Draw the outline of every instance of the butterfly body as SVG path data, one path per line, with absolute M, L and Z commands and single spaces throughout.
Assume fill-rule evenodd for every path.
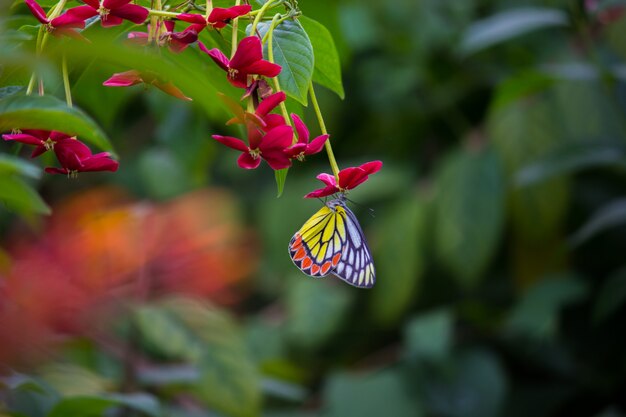
M 371 253 L 365 240 L 364 235 L 356 217 L 346 205 L 345 196 L 341 195 L 331 200 L 308 220 L 292 238 L 289 244 L 290 255 L 295 265 L 307 275 L 318 278 L 333 274 L 349 284 L 357 287 L 366 288 L 372 287 L 375 282 L 375 272 Z

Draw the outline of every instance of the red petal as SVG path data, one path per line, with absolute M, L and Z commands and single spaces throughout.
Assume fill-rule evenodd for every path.
M 268 114 L 264 119 L 265 126 L 265 130 L 268 131 L 275 127 L 285 125 L 285 120 L 283 116 L 278 114 Z
M 49 21 L 47 17 L 45 12 L 39 4 L 33 0 L 25 0 L 26 5 L 30 9 L 31 13 L 35 16 L 38 21 L 43 24 L 47 24 Z
M 273 150 L 278 149 L 281 155 L 283 155 L 282 151 L 288 147 L 292 144 L 293 134 L 293 129 L 289 126 L 285 125 L 276 127 L 267 132 L 260 142 L 259 149 L 264 153 Z
M 291 115 L 298 137 L 298 143 L 308 143 L 309 133 L 308 129 L 297 114 L 292 113 Z
M 5 134 L 1 137 L 6 141 L 14 141 L 25 144 L 38 146 L 41 145 L 43 140 L 37 137 L 27 134 L 22 133 L 20 134 Z
M 46 152 L 47 150 L 44 146 L 38 145 L 40 146 L 36 146 L 33 150 L 30 157 L 33 158 L 37 157 Z
M 286 96 L 284 92 L 281 91 L 276 93 L 269 96 L 263 100 L 261 102 L 257 108 L 255 112 L 258 116 L 264 117 L 275 108 L 282 102 L 286 100 Z
M 111 11 L 113 11 L 114 10 L 129 4 L 131 0 L 103 0 L 102 2 L 102 6 L 107 9 Z
M 116 73 L 102 84 L 106 86 L 119 87 L 123 87 L 135 85 L 144 82 L 139 71 L 133 70 L 120 73 Z
M 266 161 L 272 169 L 277 170 L 286 168 L 292 165 L 291 161 L 288 156 L 283 153 L 283 149 L 278 150 L 272 150 L 264 152 L 261 155 Z
M 379 171 L 382 167 L 382 162 L 377 160 L 378 161 L 373 161 L 362 164 L 360 167 L 362 169 L 369 175 L 373 174 Z
M 107 20 L 111 18 L 111 15 L 116 16 L 123 19 L 128 20 L 136 24 L 142 24 L 148 18 L 149 12 L 146 8 L 133 4 L 127 4 L 120 7 L 116 8 L 112 10 L 107 18 Z
M 97 10 L 100 6 L 99 0 L 83 0 L 84 3 L 93 8 Z
M 315 154 L 321 151 L 329 137 L 329 135 L 321 135 L 312 140 L 308 145 L 305 154 L 310 155 Z
M 112 13 L 108 14 L 105 19 L 101 19 L 101 26 L 104 27 L 113 27 L 122 24 L 124 19 L 120 17 L 116 16 Z
M 255 74 L 262 75 L 268 77 L 274 77 L 278 75 L 281 71 L 282 67 L 280 65 L 274 64 L 268 61 L 261 59 L 245 67 L 242 71 L 243 71 L 249 74 Z M 231 64 L 232 67 L 232 61 Z
M 117 171 L 119 166 L 119 162 L 112 159 L 108 153 L 101 153 L 82 160 L 82 166 L 78 171 L 109 171 L 113 172 Z
M 71 136 L 67 134 L 57 131 L 51 131 L 49 135 L 49 138 L 56 142 L 67 139 L 71 138 Z
M 230 62 L 229 66 L 244 72 L 251 73 L 250 71 L 244 71 L 247 67 L 262 59 L 262 49 L 261 40 L 255 36 L 250 36 L 241 40 L 233 57 Z
M 336 183 L 336 179 L 334 175 L 332 175 L 325 173 L 321 173 L 323 174 L 319 174 L 316 178 L 325 183 L 328 187 L 332 187 L 337 188 Z
M 217 7 L 212 10 L 207 21 L 212 24 L 219 22 L 224 22 L 243 15 L 249 13 L 251 9 L 251 5 L 241 5 L 228 8 L 223 8 Z
M 170 35 L 172 39 L 185 44 L 190 44 L 196 42 L 198 38 L 198 34 L 195 30 L 187 28 L 187 29 L 182 32 L 177 32 L 173 33 Z
M 286 154 L 289 158 L 293 158 L 306 150 L 307 145 L 302 143 L 297 143 L 285 149 L 284 150 L 285 156 Z
M 92 157 L 90 149 L 84 144 L 78 140 L 72 139 L 65 139 L 67 140 L 60 141 L 55 144 L 54 151 L 57 158 L 62 166 L 71 170 L 79 170 L 82 166 L 81 160 Z
M 80 6 L 69 9 L 65 14 L 79 18 L 83 20 L 88 19 L 97 15 L 98 15 L 97 9 L 87 5 L 83 6 Z
M 367 173 L 359 167 L 352 167 L 339 171 L 339 187 L 343 189 L 351 189 L 359 185 L 367 179 L 368 177 Z
M 253 158 L 247 151 L 241 155 L 238 159 L 238 164 L 241 168 L 248 169 L 253 169 L 257 168 L 260 164 L 261 160 L 260 158 Z
M 175 24 L 176 22 L 173 20 L 167 20 L 163 22 L 163 26 L 164 26 L 167 32 L 174 32 Z
M 305 195 L 304 198 L 320 198 L 324 197 L 329 196 L 338 192 L 340 190 L 335 187 L 331 186 L 327 186 L 327 187 L 320 189 L 316 190 Z
M 228 136 L 212 135 L 212 138 L 225 145 L 231 148 L 247 153 L 249 150 L 248 146 L 240 139 L 233 137 Z
M 220 50 L 216 48 L 209 50 L 206 47 L 202 42 L 198 42 L 199 48 L 204 52 L 208 54 L 218 66 L 227 72 L 229 64 L 229 60 Z
M 204 16 L 199 14 L 182 13 L 178 15 L 177 14 L 177 19 L 190 23 L 198 24 L 201 25 L 205 26 L 207 25 L 207 21 L 205 20 Z
M 50 23 L 55 28 L 85 28 L 85 23 L 83 19 L 77 16 L 65 13 L 58 17 L 53 19 Z
M 254 124 L 249 122 L 248 124 L 247 122 L 248 141 L 250 149 L 255 149 L 259 148 L 259 146 L 263 138 L 263 133 L 259 127 Z

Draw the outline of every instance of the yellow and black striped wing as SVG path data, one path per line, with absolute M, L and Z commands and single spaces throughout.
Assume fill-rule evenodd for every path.
M 308 220 L 292 238 L 289 245 L 290 255 L 295 265 L 306 274 L 315 277 L 323 277 L 331 273 L 340 262 L 344 246 L 347 240 L 346 220 L 348 216 L 344 210 L 336 211 L 325 205 Z

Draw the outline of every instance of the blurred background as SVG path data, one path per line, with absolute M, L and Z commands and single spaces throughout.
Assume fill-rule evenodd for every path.
M 210 140 L 210 133 L 239 133 L 224 126 L 227 114 L 215 98 L 214 88 L 235 94 L 211 62 L 192 50 L 214 89 L 190 91 L 197 79 L 181 79 L 183 91 L 196 94 L 190 105 L 152 88 L 102 88 L 101 83 L 113 73 L 129 69 L 117 55 L 76 62 L 71 75 L 75 102 L 103 127 L 120 157 L 120 170 L 114 174 L 84 173 L 76 180 L 47 176 L 33 183 L 52 208 L 52 216 L 38 216 L 30 206 L 0 206 L 0 401 L 0 416 L 148 416 L 300 417 L 325 416 L 461 417 L 626 416 L 626 168 L 626 18 L 621 0 L 407 0 L 375 1 L 299 0 L 303 13 L 327 26 L 334 37 L 342 63 L 345 100 L 320 87 L 318 95 L 339 164 L 343 168 L 379 158 L 385 167 L 349 195 L 373 252 L 377 273 L 377 285 L 369 291 L 352 288 L 334 278 L 310 280 L 291 263 L 286 247 L 292 235 L 321 205 L 301 197 L 320 185 L 314 175 L 331 170 L 323 152 L 290 170 L 283 196 L 278 199 L 272 170 L 243 171 L 235 165 L 238 154 Z M 5 39 L 33 42 L 14 30 L 35 21 L 20 3 L 3 10 Z M 3 63 L 0 87 L 27 84 L 27 61 Z M 311 109 L 292 105 L 319 135 Z M 62 94 L 59 74 L 50 68 L 50 90 Z M 14 152 L 10 144 L 0 143 L 2 153 Z

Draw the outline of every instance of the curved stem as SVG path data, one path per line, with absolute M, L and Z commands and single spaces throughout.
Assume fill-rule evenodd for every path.
M 271 7 L 273 3 L 277 0 L 268 0 L 259 10 L 252 24 L 250 35 L 253 36 L 257 33 L 256 32 L 258 24 L 269 7 Z
M 232 27 L 231 48 L 231 60 L 234 55 L 237 49 L 238 33 L 238 22 L 239 18 L 235 18 L 232 22 Z M 235 6 L 239 6 L 241 1 L 242 0 L 236 0 L 235 5 Z
M 62 74 L 66 100 L 68 107 L 73 107 L 72 99 L 71 94 L 71 89 L 69 79 L 69 73 L 67 65 L 67 59 L 65 54 L 63 54 L 62 61 Z
M 270 27 L 267 33 L 268 58 L 271 63 L 274 63 L 273 46 L 273 32 L 281 15 L 277 13 L 272 20 Z M 279 104 L 282 115 L 285 119 L 285 123 L 291 126 L 291 121 L 284 101 Z M 280 85 L 277 76 L 273 78 L 274 88 L 275 92 L 277 93 L 281 91 Z M 293 138 L 293 144 L 297 141 L 295 134 Z
M 208 22 L 208 19 L 213 7 L 212 4 L 212 0 L 206 0 L 206 5 L 205 18 Z
M 310 96 L 318 121 L 322 134 L 328 134 L 316 97 L 312 81 L 309 85 L 309 92 Z M 332 147 L 330 143 L 330 138 L 325 143 L 325 149 L 327 153 L 330 164 L 337 183 L 339 182 L 339 168 L 333 153 Z

